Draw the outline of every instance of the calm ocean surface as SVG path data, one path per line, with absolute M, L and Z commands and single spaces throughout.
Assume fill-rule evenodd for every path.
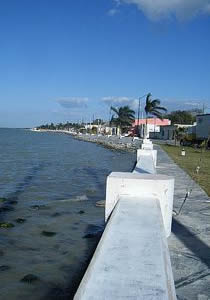
M 14 224 L 13 228 L 0 228 L 0 300 L 27 299 L 71 299 L 73 291 L 83 271 L 98 240 L 99 233 L 103 230 L 104 222 L 104 208 L 95 206 L 96 201 L 105 200 L 105 184 L 106 176 L 112 171 L 130 171 L 135 161 L 135 153 L 119 152 L 103 148 L 95 144 L 82 142 L 74 139 L 68 135 L 53 133 L 42 133 L 19 129 L 0 129 L 0 198 L 5 198 L 0 204 L 0 222 L 8 222 Z M 29 282 L 20 281 L 28 274 L 36 276 L 36 280 Z M 17 223 L 18 218 L 25 219 L 22 223 Z

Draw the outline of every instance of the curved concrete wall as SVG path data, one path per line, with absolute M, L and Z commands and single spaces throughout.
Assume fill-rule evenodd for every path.
M 111 216 L 91 262 L 78 290 L 75 296 L 74 300 L 115 300 L 119 299 L 162 300 L 176 299 L 169 254 L 160 209 L 159 202 L 155 197 L 151 198 L 142 197 L 140 202 L 139 198 L 123 196 L 119 200 Z
M 153 146 L 151 142 L 146 140 L 137 152 L 137 163 L 133 173 L 124 173 L 114 172 L 109 175 L 107 179 L 105 217 L 107 224 L 104 232 L 89 266 L 74 298 L 76 300 L 105 300 L 128 299 L 157 300 L 175 300 L 176 298 L 172 271 L 166 237 L 170 236 L 171 230 L 174 184 L 174 178 L 156 174 L 157 151 L 153 150 Z
M 163 175 L 150 174 L 124 173 L 117 172 L 113 172 L 108 176 L 107 181 L 106 197 L 105 216 L 105 221 L 107 221 L 116 204 L 121 196 L 138 197 L 140 202 L 142 197 L 148 197 L 146 198 L 155 197 L 160 203 L 161 210 L 165 231 L 166 237 L 170 236 L 171 232 L 172 211 L 173 205 L 174 183 L 174 178 Z

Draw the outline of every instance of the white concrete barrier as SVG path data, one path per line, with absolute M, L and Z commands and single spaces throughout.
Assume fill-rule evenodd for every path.
M 144 155 L 146 155 L 151 154 L 153 158 L 154 165 L 156 168 L 157 162 L 157 150 L 149 150 L 141 149 L 137 149 L 137 163 L 141 160 L 142 160 Z
M 142 173 L 151 174 L 155 174 L 156 172 L 155 164 L 153 156 L 151 152 L 151 150 L 141 150 L 145 152 L 141 155 L 142 156 L 137 157 L 137 162 L 135 168 L 133 172 L 136 173 Z
M 143 139 L 141 146 L 141 149 L 146 150 L 153 150 L 153 146 L 152 141 L 151 141 L 148 139 Z
M 176 298 L 168 248 L 161 216 L 159 202 L 156 197 L 134 197 L 122 196 L 120 199 L 108 223 L 91 262 L 76 294 L 74 300 L 119 300 L 123 299 L 150 300 L 175 300 Z
M 152 141 L 148 139 L 143 139 L 142 143 L 143 141 L 143 144 L 152 144 Z
M 165 175 L 145 174 L 129 173 L 113 172 L 108 176 L 107 181 L 106 195 L 105 216 L 105 221 L 107 221 L 110 215 L 116 204 L 121 196 L 138 197 L 140 202 L 142 197 L 148 197 L 146 198 L 154 197 L 159 200 L 166 234 L 167 238 L 171 232 L 172 213 L 173 205 L 174 183 L 174 178 Z
M 76 300 L 116 300 L 124 299 L 157 300 L 175 300 L 176 298 L 172 271 L 166 237 L 170 235 L 171 231 L 174 185 L 174 178 L 163 175 L 157 175 L 155 170 L 157 158 L 157 151 L 153 149 L 152 141 L 146 140 L 143 147 L 137 151 L 137 163 L 133 173 L 112 172 L 107 179 L 105 214 L 105 218 L 107 225 L 89 266 L 74 298 Z
M 141 147 L 142 149 L 149 150 L 153 150 L 153 145 L 151 144 L 142 144 Z

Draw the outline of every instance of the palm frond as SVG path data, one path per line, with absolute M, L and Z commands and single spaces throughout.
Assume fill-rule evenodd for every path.
M 157 106 L 154 108 L 158 110 L 162 110 L 166 112 L 167 112 L 167 109 L 165 107 Z
M 146 97 L 146 103 L 148 100 L 149 102 L 152 95 L 151 93 L 148 93 Z
M 112 106 L 111 105 L 110 110 L 111 110 L 117 114 L 118 116 L 119 114 L 119 110 L 116 108 Z
M 152 115 L 156 116 L 157 117 L 162 120 L 163 120 L 163 116 L 164 117 L 161 112 L 154 110 L 153 109 Z
M 151 101 L 151 104 L 156 107 L 158 105 L 160 105 L 160 100 L 159 99 L 155 99 Z

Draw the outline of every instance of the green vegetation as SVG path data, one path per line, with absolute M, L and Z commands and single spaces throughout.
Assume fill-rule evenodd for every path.
M 181 156 L 181 152 L 182 148 L 174 146 L 168 145 L 161 145 L 161 146 L 175 162 L 189 174 L 206 192 L 210 197 L 210 151 L 206 150 L 207 151 L 200 149 L 195 149 L 191 147 L 186 147 L 184 148 L 186 152 L 186 156 Z M 200 167 L 198 174 L 196 171 L 197 167 Z
M 120 132 L 118 133 L 124 132 L 131 126 L 135 119 L 135 111 L 131 110 L 129 106 L 125 106 L 117 108 L 115 108 L 111 106 L 111 109 L 114 113 L 114 115 L 113 115 L 110 123 L 113 124 L 118 127 Z
M 54 124 L 55 123 L 48 124 L 44 124 L 37 127 L 37 129 L 52 130 L 69 130 L 71 128 L 78 129 L 82 126 L 81 125 L 77 123 L 73 123 L 67 122 L 66 123 L 62 123 Z
M 0 228 L 4 228 L 5 229 L 14 227 L 14 224 L 6 222 L 0 222 Z
M 196 120 L 196 114 L 202 113 L 201 112 L 200 110 L 195 111 L 186 111 L 176 110 L 178 111 L 173 111 L 165 116 L 166 118 L 170 119 L 172 124 L 193 124 Z
M 7 201 L 7 199 L 5 198 L 0 198 L 0 203 L 3 202 Z
M 98 131 L 97 126 L 105 124 L 105 122 L 101 119 L 94 119 L 92 122 L 88 123 L 84 123 L 83 121 L 80 123 L 72 123 L 67 121 L 66 123 L 62 123 L 54 124 L 55 123 L 48 124 L 44 124 L 37 127 L 35 127 L 39 130 L 58 130 L 73 131 L 79 133 L 79 132 L 84 134 L 86 133 L 93 134 L 97 134 Z M 96 126 L 94 126 L 92 129 L 88 128 L 86 130 L 85 125 L 98 125 Z
M 57 232 L 43 231 L 41 233 L 42 235 L 47 237 L 51 237 L 57 234 L 55 233 Z
M 153 115 L 153 116 L 157 117 L 162 120 L 164 116 L 163 117 L 163 112 L 167 112 L 167 109 L 164 107 L 160 106 L 160 101 L 161 100 L 157 99 L 152 100 L 151 96 L 153 95 L 150 93 L 148 93 L 146 97 L 145 114 L 146 112 L 146 129 L 144 135 L 145 138 L 147 135 L 147 123 L 148 117 L 149 115 Z
M 161 106 L 160 105 L 160 101 L 161 100 L 157 99 L 152 100 L 151 97 L 152 96 L 151 93 L 148 93 L 146 99 L 145 111 L 146 115 L 146 120 L 148 117 L 148 115 L 152 115 L 157 117 L 161 119 L 163 119 L 163 115 L 161 111 L 166 112 L 167 112 L 167 109 Z

